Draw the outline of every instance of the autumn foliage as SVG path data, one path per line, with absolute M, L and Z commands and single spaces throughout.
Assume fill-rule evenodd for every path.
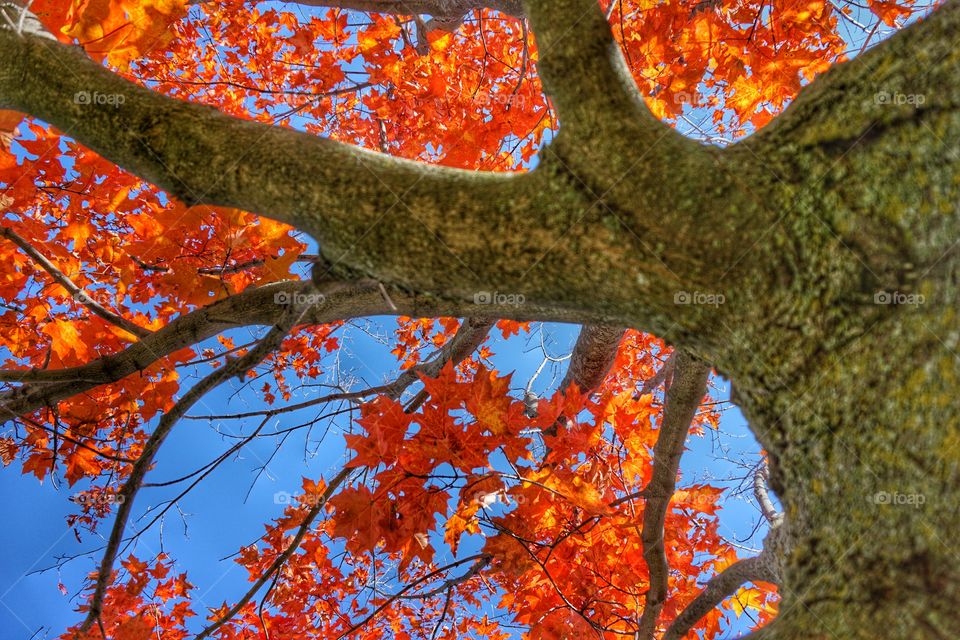
M 602 385 L 588 392 L 573 386 L 529 403 L 517 391 L 524 383 L 491 368 L 492 340 L 433 376 L 417 374 L 411 398 L 372 393 L 357 399 L 342 477 L 304 478 L 302 490 L 256 541 L 234 556 L 253 581 L 269 576 L 257 597 L 205 611 L 192 600 L 188 571 L 169 557 L 122 557 L 109 579 L 96 625 L 65 631 L 64 638 L 133 640 L 189 638 L 206 627 L 215 638 L 527 638 L 631 637 L 650 581 L 640 528 L 663 414 L 663 389 L 637 392 L 669 359 L 670 349 L 653 337 L 629 330 Z M 421 18 L 279 3 L 98 0 L 36 1 L 31 8 L 60 40 L 76 44 L 110 69 L 154 90 L 242 117 L 290 127 L 418 161 L 475 169 L 524 172 L 540 147 L 560 126 L 538 82 L 536 42 L 522 20 L 486 9 L 473 10 L 454 30 L 426 30 Z M 310 239 L 277 222 L 238 210 L 186 205 L 118 168 L 44 123 L 0 111 L 0 348 L 7 392 L 45 372 L 68 370 L 120 352 L 192 311 L 268 283 L 305 278 L 314 259 Z M 652 113 L 691 134 L 722 145 L 761 127 L 818 73 L 868 45 L 917 11 L 910 0 L 871 1 L 868 7 L 822 0 L 623 2 L 600 3 Z M 139 372 L 22 416 L 9 416 L 0 435 L 2 464 L 45 481 L 63 479 L 79 499 L 70 523 L 80 535 L 109 528 L 121 491 L 158 421 L 191 386 L 183 368 L 210 372 L 252 348 L 222 334 L 149 361 Z M 718 532 L 721 491 L 711 485 L 682 483 L 671 500 L 662 539 L 671 575 L 658 633 L 698 596 L 707 580 L 743 555 Z M 321 381 L 332 368 L 342 323 L 295 327 L 274 353 L 244 375 L 247 396 L 272 409 L 288 404 L 297 388 Z M 399 318 L 391 343 L 399 372 L 416 368 L 455 337 L 460 320 Z M 745 587 L 725 607 L 763 624 L 776 614 L 776 588 L 761 582 Z M 720 638 L 724 611 L 717 608 L 699 621 L 689 637 Z M 693 435 L 718 426 L 719 412 L 707 403 L 689 426 Z M 495 333 L 519 340 L 532 330 L 529 323 L 500 321 Z M 385 590 L 371 587 L 383 573 L 390 576 Z M 123 99 L 86 94 L 75 100 Z

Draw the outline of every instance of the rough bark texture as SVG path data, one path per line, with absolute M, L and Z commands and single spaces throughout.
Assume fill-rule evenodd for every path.
M 386 299 L 375 283 L 338 284 L 327 294 L 312 294 L 313 284 L 306 281 L 278 283 L 251 289 L 177 318 L 161 329 L 117 353 L 94 360 L 83 366 L 54 370 L 18 370 L 0 371 L 0 380 L 24 383 L 13 390 L 0 393 L 0 412 L 4 419 L 27 414 L 70 397 L 140 372 L 164 357 L 230 329 L 242 326 L 269 326 L 276 323 L 291 302 L 304 308 L 303 324 L 319 324 L 360 317 L 398 313 L 416 317 L 428 317 L 441 315 L 474 316 L 473 323 L 480 324 L 481 318 L 494 319 L 508 314 L 514 307 L 465 303 L 458 305 L 439 304 L 433 299 L 401 294 Z M 524 307 L 530 318 L 545 318 L 568 323 L 576 318 L 572 314 L 549 309 Z
M 710 367 L 681 352 L 676 355 L 674 379 L 666 392 L 662 420 L 654 450 L 654 472 L 644 491 L 646 502 L 643 513 L 642 533 L 643 553 L 649 572 L 649 585 L 636 636 L 638 640 L 654 640 L 658 626 L 658 619 L 668 596 L 669 570 L 664 541 L 666 516 L 676 489 L 676 480 L 687 435 L 697 409 L 706 394 Z
M 960 522 L 957 506 L 960 490 L 960 435 L 955 394 L 958 377 L 957 271 L 958 207 L 960 200 L 960 55 L 952 42 L 960 25 L 960 5 L 951 2 L 926 21 L 899 34 L 862 58 L 836 67 L 802 94 L 774 125 L 730 151 L 762 157 L 776 174 L 776 205 L 783 218 L 750 259 L 766 265 L 777 276 L 770 287 L 745 289 L 761 293 L 731 332 L 732 349 L 723 358 L 736 381 L 750 425 L 772 456 L 772 482 L 784 506 L 793 544 L 788 560 L 781 617 L 761 638 L 960 638 L 960 565 L 954 532 Z M 924 94 L 922 107 L 887 104 L 877 96 L 884 94 Z
M 775 575 L 769 571 L 767 559 L 762 554 L 737 561 L 709 582 L 705 588 L 691 604 L 687 606 L 668 628 L 663 636 L 663 640 L 681 640 L 701 618 L 717 607 L 727 598 L 734 594 L 742 584 L 758 580 L 775 582 Z
M 573 81 L 556 103 L 569 126 L 543 154 L 537 170 L 524 175 L 506 176 L 428 167 L 286 129 L 230 118 L 210 108 L 167 98 L 127 82 L 88 60 L 80 51 L 32 38 L 1 37 L 0 104 L 49 120 L 100 153 L 186 201 L 236 206 L 292 223 L 315 236 L 339 277 L 372 276 L 395 289 L 442 297 L 447 302 L 472 301 L 476 292 L 492 290 L 523 295 L 530 304 L 578 310 L 623 326 L 645 317 L 643 324 L 669 339 L 708 332 L 717 309 L 699 306 L 676 307 L 673 297 L 681 287 L 709 290 L 717 248 L 701 241 L 694 229 L 715 217 L 720 223 L 731 198 L 744 199 L 735 183 L 719 174 L 716 183 L 726 183 L 722 204 L 705 217 L 687 186 L 714 172 L 717 152 L 686 139 L 649 116 L 631 85 L 609 65 L 614 44 L 600 14 L 577 24 L 588 29 L 587 51 L 581 51 L 559 4 L 546 9 L 544 33 L 557 32 L 550 50 L 560 61 L 556 73 Z M 72 97 L 80 90 L 126 95 L 120 108 L 75 104 Z M 686 239 L 687 247 L 672 247 L 660 238 Z M 580 96 L 596 96 L 582 107 Z M 565 9 L 585 15 L 575 4 Z
M 560 389 L 566 390 L 571 384 L 576 384 L 581 392 L 589 392 L 600 386 L 609 372 L 616 357 L 617 350 L 625 332 L 624 328 L 604 325 L 585 325 L 578 336 L 571 358 L 570 364 L 560 385 Z
M 955 533 L 960 526 L 960 426 L 955 391 L 960 380 L 957 251 L 960 192 L 960 50 L 953 45 L 960 28 L 960 4 L 954 1 L 852 62 L 839 65 L 807 87 L 789 109 L 761 132 L 722 151 L 685 139 L 650 116 L 630 82 L 603 17 L 592 0 L 529 0 L 524 7 L 542 52 L 538 70 L 563 122 L 559 136 L 542 153 L 537 170 L 518 176 L 489 175 L 422 166 L 291 131 L 233 119 L 209 108 L 169 99 L 117 78 L 76 50 L 42 39 L 0 30 L 0 107 L 18 109 L 53 123 L 121 166 L 188 201 L 240 207 L 291 223 L 316 237 L 337 278 L 372 278 L 384 284 L 395 301 L 410 300 L 415 313 L 463 314 L 465 307 L 504 317 L 558 319 L 634 327 L 653 332 L 710 363 L 735 380 L 743 410 L 771 458 L 771 483 L 781 499 L 789 529 L 781 615 L 760 639 L 960 638 L 960 565 Z M 469 303 L 478 290 L 524 294 L 528 305 L 495 309 Z M 76 91 L 125 94 L 120 107 L 74 104 Z M 921 105 L 878 99 L 883 95 L 924 95 Z M 697 294 L 725 296 L 723 304 L 696 304 Z M 245 323 L 263 310 L 239 310 Z M 146 340 L 165 340 L 161 330 Z

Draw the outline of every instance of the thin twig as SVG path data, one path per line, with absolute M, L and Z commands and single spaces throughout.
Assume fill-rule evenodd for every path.
M 0 236 L 4 237 L 15 244 L 45 271 L 78 302 L 96 315 L 110 323 L 138 337 L 142 338 L 153 333 L 148 329 L 141 327 L 104 307 L 77 285 L 25 239 L 7 226 L 0 226 Z

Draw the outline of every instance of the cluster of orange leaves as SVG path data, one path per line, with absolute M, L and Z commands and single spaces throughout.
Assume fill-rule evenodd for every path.
M 172 640 L 182 640 L 190 636 L 186 626 L 187 619 L 196 615 L 191 609 L 190 592 L 194 587 L 187 580 L 186 573 L 172 574 L 173 562 L 161 552 L 149 563 L 130 555 L 120 563 L 122 568 L 114 572 L 114 581 L 105 594 L 103 611 L 101 618 L 104 629 L 111 629 L 111 640 L 144 640 L 156 636 L 155 629 L 163 629 L 163 637 Z M 77 629 L 72 629 L 63 635 L 78 640 L 102 640 L 101 630 L 96 625 L 86 633 L 77 633 Z
M 643 518 L 644 501 L 634 496 L 650 480 L 660 417 L 660 402 L 651 394 L 636 399 L 630 371 L 654 372 L 661 344 L 642 334 L 630 331 L 617 357 L 625 378 L 610 376 L 595 399 L 573 391 L 539 400 L 537 418 L 526 417 L 524 404 L 510 394 L 510 379 L 480 365 L 467 377 L 448 364 L 436 379 L 422 378 L 430 396 L 418 410 L 408 414 L 401 403 L 382 396 L 362 405 L 356 432 L 345 437 L 353 454 L 349 466 L 363 472 L 364 479 L 336 492 L 327 504 L 330 518 L 307 535 L 301 552 L 295 555 L 270 601 L 283 611 L 271 614 L 269 630 L 290 638 L 339 637 L 376 612 L 377 618 L 355 632 L 362 638 L 418 638 L 438 627 L 438 638 L 510 637 L 479 634 L 476 626 L 444 624 L 445 617 L 486 625 L 477 612 L 491 602 L 510 613 L 514 621 L 529 628 L 526 638 L 594 637 L 599 626 L 605 637 L 619 637 L 642 609 L 648 579 L 638 524 Z M 694 484 L 676 491 L 667 519 L 665 545 L 674 576 L 661 622 L 663 627 L 697 596 L 705 579 L 737 560 L 737 553 L 718 533 L 719 488 Z M 300 504 L 291 506 L 267 531 L 259 545 L 245 546 L 237 560 L 254 580 L 272 563 L 326 485 L 305 480 Z M 471 559 L 465 548 L 488 555 L 491 565 L 476 577 L 453 586 L 450 604 L 441 592 L 413 601 L 368 592 L 365 588 L 376 575 L 391 574 L 398 585 L 420 586 L 409 593 L 427 593 L 447 576 L 431 577 L 432 571 Z M 748 607 L 761 624 L 776 614 L 776 597 L 773 585 L 758 585 L 727 605 L 738 614 Z M 249 605 L 225 630 L 225 638 L 241 638 L 263 624 Z M 544 458 L 530 433 L 552 426 L 562 416 L 576 416 L 567 428 L 543 439 L 549 453 Z M 695 629 L 713 638 L 721 631 L 721 610 L 702 619 Z M 716 428 L 718 413 L 711 410 L 700 412 L 690 432 Z

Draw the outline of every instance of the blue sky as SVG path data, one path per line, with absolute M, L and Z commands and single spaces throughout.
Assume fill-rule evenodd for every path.
M 299 493 L 301 477 L 329 477 L 346 458 L 339 430 L 349 428 L 348 419 L 334 419 L 329 434 L 320 443 L 321 427 L 308 438 L 302 433 L 293 434 L 274 457 L 274 440 L 254 443 L 207 478 L 199 488 L 179 503 L 183 518 L 175 508 L 131 549 L 141 558 L 152 557 L 163 548 L 178 560 L 177 571 L 188 570 L 198 611 L 233 600 L 248 587 L 245 570 L 226 557 L 263 533 L 263 524 L 281 513 L 283 506 L 275 503 L 276 492 Z M 4 550 L 0 573 L 0 638 L 52 638 L 79 618 L 74 611 L 83 575 L 96 568 L 97 553 L 67 562 L 61 569 L 38 570 L 55 566 L 58 559 L 96 550 L 103 541 L 87 535 L 79 542 L 63 520 L 74 505 L 67 498 L 83 487 L 39 485 L 33 476 L 21 476 L 13 466 L 0 477 L 0 492 L 9 526 L 0 528 L 0 544 Z M 736 483 L 717 480 L 746 473 L 726 460 L 757 461 L 760 451 L 738 411 L 727 404 L 719 432 L 690 438 L 682 466 L 683 485 L 706 480 L 735 489 Z M 254 428 L 252 422 L 181 421 L 166 444 L 147 482 L 163 482 L 197 469 L 221 454 L 233 441 L 216 433 L 234 434 Z M 396 325 L 393 318 L 372 318 L 343 330 L 344 346 L 339 355 L 341 372 L 357 377 L 358 388 L 391 379 L 398 362 L 373 334 L 389 337 Z M 541 362 L 539 336 L 522 334 L 504 342 L 496 331 L 494 363 L 500 371 L 515 371 L 513 385 L 518 394 Z M 760 515 L 749 496 L 735 496 L 732 491 L 722 500 L 721 533 L 729 539 L 757 549 L 763 533 L 754 534 Z M 263 408 L 249 393 L 235 395 L 236 382 L 215 390 L 193 409 L 191 415 L 220 414 Z M 547 349 L 554 356 L 569 354 L 578 330 L 574 325 L 544 324 Z M 137 499 L 136 517 L 175 493 L 172 489 L 144 489 Z M 536 381 L 535 389 L 542 393 L 553 389 L 563 374 L 565 362 L 552 369 L 548 366 Z M 305 412 L 276 419 L 267 429 L 293 426 Z M 252 338 L 250 330 L 232 332 L 237 345 Z M 725 399 L 729 386 L 717 378 L 715 396 Z M 299 392 L 290 402 L 310 398 L 316 391 Z M 58 582 L 68 586 L 67 596 L 58 591 Z

